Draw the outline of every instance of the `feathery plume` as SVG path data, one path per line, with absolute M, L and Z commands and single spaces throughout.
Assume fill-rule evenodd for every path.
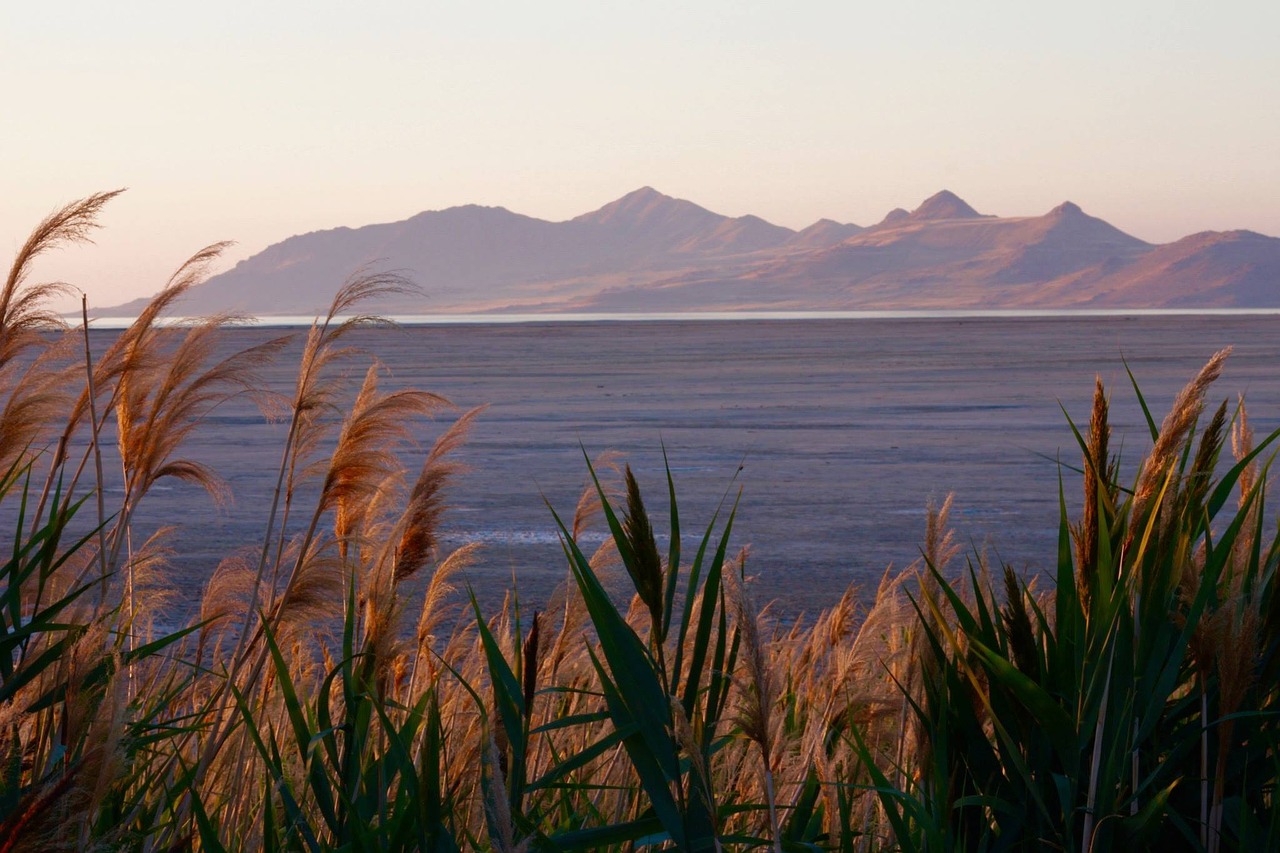
M 1001 614 L 1008 636 L 1011 655 L 1014 663 L 1021 672 L 1034 681 L 1038 681 L 1040 676 L 1037 643 L 1026 604 L 1026 593 L 1016 574 L 1011 566 L 1006 565 L 1004 573 L 1005 595 L 1006 602 Z
M 739 688 L 740 705 L 737 721 L 746 736 L 758 746 L 761 756 L 762 779 L 768 805 L 771 833 L 775 850 L 780 851 L 781 835 L 779 828 L 773 778 L 775 752 L 773 734 L 773 707 L 778 694 L 769 653 L 762 639 L 758 614 L 743 583 L 742 576 L 748 551 L 744 548 L 733 562 L 732 567 L 724 573 L 725 582 L 736 612 L 738 629 L 741 639 L 747 676 L 745 685 Z
M 588 480 L 584 486 L 576 505 L 572 527 L 572 536 L 575 540 L 603 514 L 600 492 L 592 481 Z M 610 450 L 599 454 L 591 463 L 591 467 L 599 475 L 609 472 L 622 479 L 621 452 Z M 600 477 L 600 482 L 608 499 L 615 503 L 621 493 L 613 477 Z
M 61 245 L 90 242 L 90 234 L 99 227 L 97 220 L 103 207 L 124 190 L 99 193 L 71 203 L 50 214 L 34 228 L 12 262 L 3 288 L 0 292 L 0 367 L 31 346 L 38 345 L 38 333 L 43 329 L 64 327 L 61 318 L 47 307 L 48 301 L 66 292 L 69 288 L 60 282 L 25 286 L 33 263 L 37 258 Z
M 401 532 L 395 555 L 395 574 L 397 582 L 409 578 L 429 562 L 437 548 L 440 521 L 446 508 L 444 493 L 448 483 L 460 469 L 450 458 L 463 444 L 475 418 L 484 410 L 483 406 L 468 411 L 436 440 L 409 495 L 405 512 L 399 526 Z
M 1152 449 L 1144 462 L 1132 502 L 1131 522 L 1121 553 L 1128 553 L 1151 510 L 1150 503 L 1163 484 L 1178 456 L 1179 449 L 1202 411 L 1204 395 L 1210 385 L 1220 376 L 1223 365 L 1232 350 L 1228 347 L 1214 354 L 1193 379 L 1180 391 L 1162 425 Z
M 1237 462 L 1242 462 L 1254 450 L 1254 434 L 1249 421 L 1243 395 L 1239 395 L 1237 413 L 1232 425 L 1231 438 L 1233 456 Z M 1254 485 L 1257 481 L 1258 471 L 1257 461 L 1253 459 L 1242 471 L 1239 478 L 1239 507 L 1243 508 Z
M 1227 403 L 1224 399 L 1216 411 L 1202 434 L 1197 452 L 1187 477 L 1186 500 L 1189 506 L 1196 507 L 1203 501 L 1208 491 L 1221 448 L 1226 438 L 1227 412 Z
M 638 484 L 628 464 L 624 473 L 627 501 L 627 508 L 622 521 L 624 536 L 632 558 L 626 565 L 637 594 L 649 612 L 655 642 L 663 620 L 663 571 L 654 533 L 642 500 Z
M 1077 590 L 1084 612 L 1089 612 L 1092 587 L 1091 581 L 1096 565 L 1100 520 L 1098 514 L 1099 497 L 1106 493 L 1107 485 L 1110 428 L 1108 403 L 1101 377 L 1096 375 L 1089 431 L 1083 463 L 1084 473 L 1083 482 L 1084 492 L 1083 515 L 1076 540 L 1077 550 Z

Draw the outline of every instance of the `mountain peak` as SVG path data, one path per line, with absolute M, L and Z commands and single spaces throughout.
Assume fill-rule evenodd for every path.
M 888 226 L 910 219 L 911 214 L 903 208 L 895 208 L 888 212 L 878 225 L 881 226 Z
M 982 216 L 959 197 L 950 191 L 944 189 L 927 199 L 914 211 L 910 215 L 913 220 L 930 220 L 972 218 L 977 218 Z
M 621 257 L 636 258 L 673 253 L 678 255 L 719 254 L 752 251 L 780 244 L 795 234 L 792 230 L 773 225 L 753 215 L 731 218 L 708 210 L 690 201 L 671 197 L 645 186 L 599 208 L 570 220 L 576 228 L 588 228 L 596 251 L 610 247 Z
M 770 224 L 754 215 L 728 217 L 644 185 L 594 211 L 554 223 L 497 207 L 466 205 L 422 213 L 402 221 L 313 232 L 278 242 L 191 290 L 182 312 L 192 316 L 236 310 L 261 314 L 306 314 L 328 303 L 347 271 L 369 265 L 407 270 L 433 299 L 428 310 L 542 312 L 593 310 L 843 310 L 855 307 L 1061 307 L 1084 305 L 1139 307 L 1208 305 L 1277 306 L 1276 280 L 1280 280 L 1280 239 L 1243 231 L 1202 233 L 1165 246 L 1150 246 L 1066 201 L 1041 216 L 983 217 L 952 192 L 943 191 L 922 202 L 913 214 L 897 208 L 870 230 L 824 218 L 800 232 Z M 418 296 L 388 302 L 387 313 L 422 313 L 425 305 Z M 105 309 L 108 313 L 137 314 L 145 302 Z
M 647 185 L 628 193 L 613 202 L 606 205 L 603 209 L 611 209 L 640 211 L 669 206 L 682 206 L 699 207 L 690 202 L 670 196 Z
M 829 218 L 822 218 L 795 234 L 789 241 L 791 245 L 814 248 L 834 245 L 865 230 L 863 227 L 850 223 L 842 223 Z
M 666 195 L 648 186 L 643 186 L 596 210 L 577 217 L 575 221 L 602 223 L 634 222 L 664 220 L 674 217 L 687 218 L 692 216 L 700 220 L 723 218 L 691 202 Z
M 621 197 L 617 202 L 649 202 L 661 200 L 674 200 L 672 197 L 658 191 L 651 186 L 645 185 Z

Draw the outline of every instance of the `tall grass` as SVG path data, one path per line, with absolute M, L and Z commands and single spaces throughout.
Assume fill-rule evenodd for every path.
M 812 621 L 780 626 L 750 601 L 749 554 L 731 545 L 737 497 L 730 491 L 711 520 L 689 529 L 670 473 L 657 503 L 625 466 L 586 461 L 587 487 L 577 508 L 548 507 L 564 544 L 565 584 L 532 614 L 513 589 L 495 613 L 462 588 L 466 566 L 485 557 L 474 545 L 444 553 L 439 535 L 457 450 L 478 412 L 465 412 L 420 449 L 422 422 L 451 408 L 428 392 L 380 390 L 378 365 L 346 343 L 367 299 L 408 285 L 395 276 L 358 273 L 306 335 L 292 395 L 268 394 L 258 372 L 284 349 L 282 339 L 219 358 L 225 316 L 180 330 L 157 323 L 218 255 L 214 245 L 184 265 L 135 324 L 94 361 L 80 332 L 62 331 L 46 306 L 55 289 L 27 283 L 31 261 L 60 243 L 87 238 L 109 193 L 67 206 L 42 223 L 17 255 L 0 302 L 0 501 L 13 521 L 0 590 L 0 851 L 46 849 L 358 850 L 1108 850 L 1127 845 L 1208 851 L 1280 849 L 1276 802 L 1280 610 L 1275 599 L 1280 550 L 1264 506 L 1271 435 L 1254 441 L 1242 403 L 1205 408 L 1226 353 L 1214 356 L 1157 425 L 1139 391 L 1152 443 L 1132 482 L 1120 483 L 1101 382 L 1080 445 L 1083 510 L 1071 510 L 1063 484 L 1054 572 L 1030 581 L 975 556 L 962 566 L 948 526 L 949 502 L 930 510 L 919 563 L 886 576 L 865 609 L 853 589 Z M 149 627 L 167 609 L 166 554 L 182 549 L 181 532 L 138 529 L 139 510 L 157 483 L 177 477 L 224 495 L 217 473 L 182 454 L 186 439 L 220 403 L 247 394 L 283 423 L 277 485 L 258 542 L 218 566 L 189 625 L 159 635 Z M 102 470 L 119 470 L 125 487 L 107 503 Z M 607 531 L 605 546 L 585 550 L 591 525 Z M 420 598 L 405 592 L 413 576 L 428 578 Z M 346 381 L 363 361 L 363 382 Z

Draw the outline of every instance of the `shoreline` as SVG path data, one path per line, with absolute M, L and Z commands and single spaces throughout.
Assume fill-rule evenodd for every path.
M 1280 307 L 1267 308 L 1222 308 L 1200 309 L 1159 308 L 1137 309 L 909 309 L 841 311 L 733 311 L 677 312 L 492 313 L 388 314 L 382 318 L 399 326 L 477 325 L 517 325 L 591 323 L 813 321 L 851 320 L 921 320 L 1130 318 L 1171 317 L 1229 317 L 1280 316 Z M 254 328 L 292 328 L 309 326 L 317 319 L 313 314 L 253 315 L 242 324 Z M 122 329 L 134 322 L 134 316 L 90 316 L 91 329 Z M 171 317 L 160 320 L 160 325 L 181 326 L 199 322 L 202 317 Z M 73 328 L 81 328 L 80 313 L 62 315 Z M 339 315 L 338 321 L 351 318 Z

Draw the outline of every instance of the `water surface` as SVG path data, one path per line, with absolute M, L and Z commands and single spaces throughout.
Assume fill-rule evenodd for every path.
M 661 530 L 666 530 L 662 448 L 665 444 L 679 491 L 686 539 L 700 532 L 723 495 L 743 491 L 733 541 L 751 546 L 748 571 L 758 576 L 756 595 L 789 613 L 830 604 L 851 582 L 870 592 L 888 565 L 904 566 L 918 556 L 927 502 L 955 492 L 954 522 L 962 542 L 1030 573 L 1050 569 L 1057 542 L 1059 474 L 1074 508 L 1079 483 L 1054 460 L 1075 466 L 1079 457 L 1063 411 L 1086 422 L 1095 373 L 1112 388 L 1114 445 L 1134 461 L 1149 442 L 1121 360 L 1126 358 L 1159 420 L 1176 392 L 1215 350 L 1230 344 L 1236 347 L 1213 401 L 1245 391 L 1260 435 L 1273 428 L 1280 408 L 1280 340 L 1273 315 L 1053 316 L 611 322 L 454 323 L 361 331 L 354 340 L 386 364 L 385 388 L 412 386 L 439 392 L 463 408 L 488 403 L 461 458 L 469 469 L 450 494 L 455 508 L 447 522 L 450 544 L 479 539 L 487 548 L 470 581 L 488 598 L 515 581 L 526 598 L 537 602 L 566 575 L 549 505 L 570 516 L 585 480 L 584 456 L 619 450 L 639 477 Z M 236 506 L 220 513 L 201 495 L 179 485 L 152 495 L 142 523 L 182 522 L 181 582 L 193 596 L 222 555 L 260 541 L 285 428 L 266 423 L 245 403 L 220 408 L 195 438 L 188 453 L 222 471 L 236 494 Z M 269 374 L 276 388 L 288 390 L 298 358 L 295 345 Z M 280 331 L 245 328 L 229 332 L 230 345 L 243 347 Z M 443 424 L 423 424 L 420 439 L 429 444 Z

